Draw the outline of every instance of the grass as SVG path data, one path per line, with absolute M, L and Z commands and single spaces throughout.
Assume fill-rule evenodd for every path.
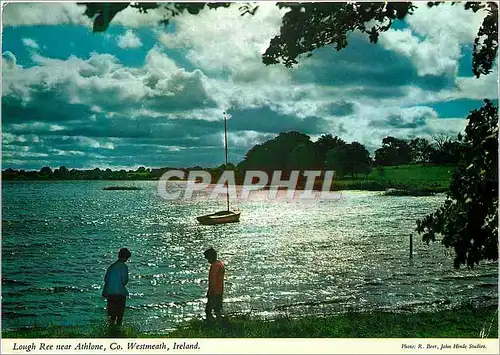
M 132 326 L 127 325 L 121 326 L 123 327 L 111 326 L 106 322 L 104 322 L 87 326 L 63 326 L 53 325 L 44 327 L 36 326 L 12 331 L 2 332 L 2 338 L 109 338 L 135 338 L 144 337 L 144 335 Z
M 168 334 L 147 334 L 126 326 L 121 330 L 109 328 L 104 324 L 86 328 L 64 327 L 33 328 L 3 333 L 3 338 L 104 338 L 108 337 L 141 338 L 298 338 L 479 338 L 482 331 L 489 331 L 488 338 L 498 338 L 498 315 L 496 306 L 476 308 L 466 307 L 458 309 L 435 312 L 399 313 L 377 311 L 368 313 L 359 313 L 351 312 L 324 317 L 310 316 L 295 318 L 285 316 L 272 320 L 266 320 L 246 315 L 231 316 L 226 318 L 223 324 L 215 323 L 210 324 L 198 319 L 193 320 L 181 326 L 176 330 Z
M 309 316 L 295 319 L 288 317 L 279 318 L 273 321 L 265 321 L 243 316 L 236 318 L 229 319 L 226 325 L 211 327 L 198 320 L 169 334 L 170 337 L 185 338 L 223 338 L 227 337 L 274 338 L 300 337 L 315 338 L 424 338 L 479 338 L 481 330 L 486 326 L 486 331 L 493 320 L 489 337 L 498 338 L 498 319 L 495 306 L 479 309 L 470 308 L 429 313 L 419 313 L 407 314 L 387 312 L 355 313 L 347 313 L 325 317 L 313 317 Z
M 419 165 L 400 165 L 402 166 L 385 167 L 383 177 L 382 179 L 399 183 L 403 183 L 425 185 L 429 184 L 433 185 L 438 184 L 444 187 L 448 187 L 452 177 L 453 172 L 456 168 L 453 166 Z M 368 177 L 371 180 L 376 180 L 380 179 L 380 168 L 375 168 Z
M 397 166 L 384 167 L 384 172 L 382 176 L 380 167 L 375 168 L 369 175 L 362 178 L 354 179 L 345 178 L 340 180 L 334 180 L 333 189 L 340 190 L 359 190 L 382 191 L 389 188 L 406 189 L 415 189 L 426 190 L 434 192 L 444 192 L 448 190 L 452 175 L 455 167 L 451 166 L 417 165 L 403 165 Z

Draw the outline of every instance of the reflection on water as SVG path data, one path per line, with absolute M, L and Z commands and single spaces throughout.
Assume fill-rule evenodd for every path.
M 144 330 L 158 331 L 171 329 L 177 322 L 203 314 L 208 268 L 202 252 L 212 245 L 226 263 L 225 312 L 252 312 L 267 316 L 283 313 L 291 315 L 335 313 L 350 310 L 389 309 L 401 311 L 449 308 L 468 303 L 496 303 L 498 275 L 496 263 L 483 263 L 474 270 L 453 270 L 452 255 L 439 244 L 426 245 L 414 237 L 414 259 L 409 261 L 409 235 L 415 227 L 415 220 L 432 211 L 443 202 L 444 196 L 422 197 L 390 197 L 371 192 L 343 192 L 331 200 L 288 201 L 284 200 L 268 201 L 265 197 L 236 202 L 236 206 L 242 213 L 240 223 L 214 226 L 199 225 L 194 217 L 225 208 L 224 195 L 218 200 L 208 199 L 204 193 L 189 201 L 165 201 L 157 196 L 155 182 L 122 182 L 127 185 L 138 185 L 144 189 L 135 191 L 102 191 L 107 182 L 3 182 L 2 241 L 2 322 L 4 330 L 23 326 L 51 324 L 83 325 L 104 319 L 104 301 L 100 296 L 103 274 L 121 246 L 131 248 L 129 298 L 125 320 Z M 181 189 L 181 184 L 172 182 L 172 189 Z

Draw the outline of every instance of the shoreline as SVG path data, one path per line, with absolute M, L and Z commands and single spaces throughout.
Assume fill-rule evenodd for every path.
M 37 327 L 2 332 L 2 338 L 106 338 L 110 337 L 129 338 L 479 338 L 488 333 L 487 338 L 498 338 L 498 305 L 476 307 L 466 306 L 455 309 L 409 313 L 401 313 L 386 311 L 350 312 L 324 316 L 306 316 L 294 318 L 287 316 L 281 316 L 274 319 L 264 319 L 247 314 L 226 316 L 224 322 L 208 324 L 200 319 L 195 319 L 179 325 L 170 333 L 139 331 L 127 325 L 127 315 L 125 315 L 125 324 L 122 329 L 108 328 L 105 323 L 85 326 L 59 326 Z
M 325 191 L 346 191 L 350 190 L 386 192 L 387 195 L 396 196 L 427 196 L 439 193 L 445 193 L 449 191 L 449 187 L 456 167 L 448 165 L 411 164 L 383 167 L 376 167 L 369 173 L 356 176 L 332 177 L 324 171 L 320 170 L 320 175 L 306 175 L 304 171 L 300 171 L 295 186 L 295 190 L 304 191 L 306 187 L 315 192 L 323 190 L 323 183 L 326 183 Z M 57 179 L 34 175 L 19 176 L 6 174 L 2 174 L 2 181 L 105 181 L 110 184 L 130 185 L 129 181 L 152 181 L 157 182 L 163 179 L 161 175 L 145 172 L 141 173 L 133 172 L 118 176 L 109 176 L 102 171 L 94 177 L 82 176 L 75 178 Z M 229 181 L 240 189 L 245 181 L 245 171 L 229 170 L 232 174 L 234 180 Z M 210 174 L 210 185 L 214 186 L 218 184 L 223 172 L 219 169 L 207 169 L 199 168 Z M 187 173 L 194 169 L 183 169 L 183 176 L 171 176 L 168 181 L 174 183 L 187 184 L 188 177 Z M 263 171 L 267 176 L 266 186 L 259 190 L 269 190 L 275 171 L 271 170 Z M 291 171 L 281 171 L 280 181 L 289 181 Z M 260 180 L 256 177 L 251 183 L 257 184 Z M 230 179 L 227 175 L 225 179 Z M 223 180 L 221 184 L 227 181 Z
M 386 192 L 392 189 L 407 192 L 409 196 L 424 196 L 424 194 L 428 194 L 445 193 L 449 191 L 449 187 L 437 186 L 431 186 L 416 184 L 408 184 L 394 183 L 390 181 L 362 180 L 338 180 L 333 182 L 328 191 L 332 192 L 339 191 L 373 191 Z M 29 182 L 56 183 L 73 181 L 84 182 L 111 182 L 115 183 L 136 182 L 155 182 L 159 181 L 158 179 L 136 180 L 104 180 L 3 180 L 6 182 L 24 183 Z M 311 191 L 321 192 L 323 188 L 323 180 L 317 180 Z M 306 187 L 299 184 L 294 190 L 297 191 L 304 191 Z M 178 183 L 187 183 L 189 180 L 178 180 L 174 179 L 169 182 Z M 268 184 L 260 189 L 266 191 L 270 190 L 271 186 Z M 240 184 L 235 184 L 235 188 L 241 188 L 246 185 Z M 277 190 L 282 191 L 288 188 L 279 186 Z M 215 186 L 217 182 L 213 182 L 208 186 Z M 126 189 L 117 187 L 115 190 L 124 190 Z M 126 187 L 129 185 L 123 185 Z

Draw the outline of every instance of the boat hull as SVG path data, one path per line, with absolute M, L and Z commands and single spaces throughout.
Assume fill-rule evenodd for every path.
M 231 223 L 239 222 L 240 216 L 240 212 L 236 213 L 231 211 L 222 211 L 202 216 L 196 217 L 197 221 L 201 224 L 208 225 L 220 224 Z

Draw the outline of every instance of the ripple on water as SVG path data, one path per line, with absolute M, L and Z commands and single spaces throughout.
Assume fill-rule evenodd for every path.
M 4 329 L 33 325 L 54 322 L 82 325 L 103 320 L 105 302 L 100 296 L 105 269 L 115 258 L 119 248 L 125 246 L 131 249 L 129 289 L 131 293 L 127 305 L 127 319 L 141 329 L 171 329 L 177 322 L 203 315 L 209 265 L 203 257 L 203 251 L 210 246 L 218 250 L 226 265 L 225 310 L 232 313 L 256 312 L 270 317 L 285 313 L 289 315 L 324 314 L 351 310 L 364 311 L 383 309 L 402 311 L 443 309 L 462 305 L 497 302 L 497 263 L 482 263 L 472 271 L 453 269 L 453 256 L 445 253 L 439 243 L 427 245 L 414 239 L 414 259 L 408 261 L 408 235 L 414 232 L 415 220 L 436 209 L 444 201 L 444 196 L 413 198 L 389 197 L 369 192 L 343 192 L 340 199 L 305 204 L 251 200 L 234 203 L 242 212 L 240 224 L 207 227 L 197 224 L 194 216 L 221 208 L 226 201 L 213 201 L 198 195 L 197 200 L 168 202 L 156 197 L 156 182 L 133 182 L 143 189 L 127 195 L 102 191 L 107 182 L 72 181 L 48 183 L 3 183 L 2 293 Z

